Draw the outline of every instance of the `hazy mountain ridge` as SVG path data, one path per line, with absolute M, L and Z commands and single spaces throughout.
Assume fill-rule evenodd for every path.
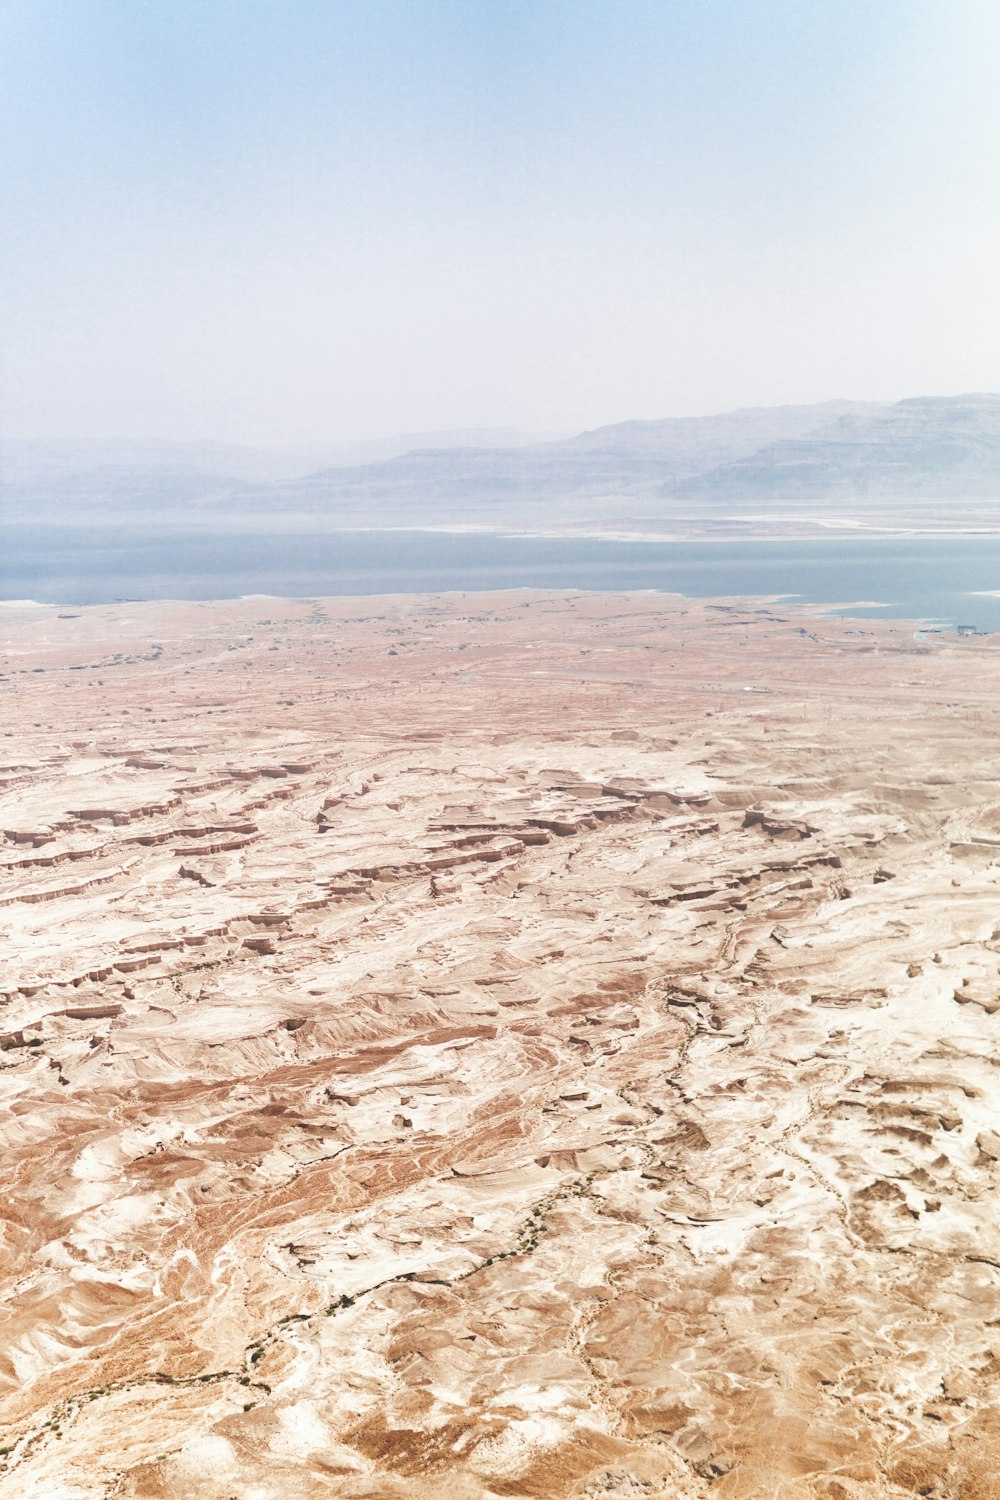
M 627 421 L 584 432 L 566 440 L 561 446 L 565 450 L 610 452 L 654 455 L 674 465 L 679 472 L 698 471 L 733 460 L 782 439 L 795 437 L 812 430 L 825 421 L 878 409 L 879 404 L 833 401 L 803 406 L 751 407 L 701 417 Z
M 478 428 L 448 431 L 405 433 L 351 442 L 314 442 L 257 446 L 212 441 L 60 440 L 0 439 L 0 488 L 46 480 L 80 480 L 98 470 L 126 472 L 164 470 L 198 473 L 235 482 L 276 482 L 335 466 L 347 466 L 382 461 L 419 448 L 469 448 L 518 447 L 551 440 L 551 434 L 529 433 L 513 428 Z
M 1000 395 L 977 394 L 945 398 L 909 398 L 891 406 L 844 414 L 835 421 L 806 434 L 769 444 L 751 455 L 729 462 L 673 488 L 672 495 L 694 499 L 741 500 L 754 497 L 799 499 L 888 497 L 903 498 L 1000 498 Z
M 1000 499 L 1000 394 L 909 398 L 895 404 L 839 401 L 797 407 L 749 408 L 703 417 L 621 422 L 555 441 L 482 445 L 490 431 L 430 435 L 437 441 L 400 451 L 406 437 L 385 440 L 382 457 L 289 473 L 292 463 L 336 448 L 317 445 L 288 450 L 227 448 L 224 444 L 36 444 L 9 442 L 0 445 L 0 504 L 5 520 L 63 522 L 112 518 L 230 524 L 238 517 L 269 525 L 296 520 L 334 526 L 549 525 L 714 512 L 719 506 L 876 499 Z
M 378 464 L 328 470 L 244 498 L 249 509 L 271 505 L 288 511 L 341 516 L 353 524 L 409 524 L 478 521 L 483 524 L 556 524 L 574 519 L 665 516 L 682 507 L 792 499 L 811 501 L 889 497 L 993 498 L 1000 493 L 1000 395 L 914 399 L 895 404 L 832 402 L 803 407 L 749 408 L 709 417 L 615 424 L 557 442 L 512 449 L 417 450 Z

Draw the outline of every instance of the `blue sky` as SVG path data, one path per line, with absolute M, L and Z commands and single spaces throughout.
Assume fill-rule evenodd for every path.
M 277 442 L 487 425 L 572 430 L 608 421 L 842 396 L 879 397 L 1000 387 L 1000 103 L 1000 7 L 988 0 L 224 0 L 0 0 L 0 431 L 9 436 L 200 438 Z

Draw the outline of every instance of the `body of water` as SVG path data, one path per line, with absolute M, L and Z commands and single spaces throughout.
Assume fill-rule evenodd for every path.
M 610 590 L 652 589 L 700 597 L 773 594 L 795 596 L 803 602 L 853 606 L 841 612 L 922 619 L 949 625 L 968 623 L 983 631 L 1000 631 L 1000 601 L 977 592 L 1000 588 L 1000 538 L 751 540 L 618 542 L 589 538 L 521 537 L 417 531 L 363 531 L 298 534 L 183 532 L 176 528 L 40 527 L 0 526 L 0 597 L 70 605 L 106 603 L 121 599 L 217 599 L 257 593 L 302 597 L 528 588 Z M 857 607 L 858 600 L 883 604 L 876 612 Z

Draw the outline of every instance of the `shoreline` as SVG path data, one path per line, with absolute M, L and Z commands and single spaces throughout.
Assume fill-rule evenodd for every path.
M 2 597 L 4 578 L 0 572 L 0 609 L 45 608 L 72 610 L 99 605 L 153 603 L 173 599 L 207 602 L 251 596 L 283 599 L 413 597 L 429 594 L 478 595 L 524 591 L 626 594 L 639 591 L 693 599 L 782 597 L 828 612 L 850 611 L 863 619 L 871 609 L 926 625 L 957 627 L 964 619 L 986 634 L 1000 630 L 993 600 L 1000 600 L 1000 531 L 981 534 L 977 547 L 968 531 L 848 531 L 838 518 L 825 518 L 809 536 L 655 533 L 623 530 L 566 531 L 556 528 L 528 530 L 468 523 L 463 525 L 335 527 L 316 532 L 244 528 L 240 531 L 139 527 L 96 537 L 87 526 L 36 530 L 27 538 L 10 537 L 9 599 Z M 951 543 L 940 558 L 930 548 Z
M 913 639 L 923 644 L 930 638 L 992 640 L 1000 631 L 960 631 L 959 625 L 932 615 L 889 615 L 893 602 L 869 599 L 816 602 L 793 593 L 772 593 L 696 595 L 677 590 L 646 588 L 622 589 L 549 588 L 527 585 L 508 588 L 433 590 L 418 592 L 284 595 L 258 592 L 208 598 L 174 597 L 118 599 L 88 603 L 53 602 L 24 599 L 0 599 L 0 607 L 12 624 L 39 612 L 67 622 L 101 611 L 192 609 L 222 609 L 244 605 L 312 606 L 349 605 L 356 609 L 366 601 L 374 607 L 414 607 L 435 600 L 453 602 L 473 598 L 481 600 L 496 598 L 508 604 L 515 595 L 534 596 L 528 602 L 613 600 L 623 603 L 636 599 L 683 602 L 700 608 L 735 610 L 777 605 L 812 619 L 846 624 L 890 625 L 911 630 Z M 970 591 L 970 596 L 1000 597 L 999 591 Z
M 959 632 L 958 626 L 934 616 L 885 614 L 892 602 L 867 599 L 815 602 L 796 594 L 769 592 L 749 594 L 691 595 L 681 591 L 646 588 L 621 589 L 547 588 L 528 585 L 509 588 L 438 590 L 396 593 L 290 595 L 259 593 L 200 599 L 175 597 L 122 599 L 83 604 L 46 602 L 26 599 L 0 600 L 0 609 L 12 627 L 31 623 L 80 622 L 103 616 L 123 616 L 123 623 L 138 624 L 140 615 L 178 612 L 211 612 L 218 622 L 231 613 L 235 622 L 251 607 L 275 606 L 279 611 L 296 611 L 302 608 L 351 610 L 353 619 L 370 617 L 374 624 L 384 617 L 376 611 L 417 611 L 438 604 L 449 609 L 460 606 L 476 607 L 486 623 L 498 608 L 581 604 L 599 608 L 602 603 L 623 607 L 679 605 L 715 613 L 769 611 L 777 607 L 800 619 L 847 628 L 848 634 L 857 634 L 859 625 L 869 627 L 872 633 L 887 629 L 908 633 L 917 643 L 991 642 L 1000 631 Z M 67 629 L 65 645 L 71 644 L 72 629 Z M 0 659 L 6 653 L 0 643 Z
M 179 536 L 229 538 L 241 536 L 291 538 L 304 536 L 425 535 L 502 538 L 512 540 L 601 541 L 632 544 L 848 541 L 925 541 L 1000 537 L 1000 507 L 995 520 L 936 524 L 917 518 L 883 522 L 834 514 L 812 515 L 807 512 L 720 512 L 708 516 L 695 514 L 662 518 L 662 529 L 657 527 L 658 517 L 627 517 L 623 523 L 598 518 L 560 525 L 489 521 L 400 522 L 380 525 L 330 520 L 321 514 L 290 512 L 276 526 L 267 515 L 226 513 L 182 515 L 177 521 L 146 514 L 123 516 L 101 512 L 69 519 L 16 517 L 0 520 L 0 530 L 38 533 L 66 532 L 113 533 L 158 531 Z

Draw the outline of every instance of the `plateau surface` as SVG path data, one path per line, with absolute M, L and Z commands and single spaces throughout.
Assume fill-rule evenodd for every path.
M 769 601 L 514 592 L 503 594 L 0 610 L 4 712 L 0 783 L 2 1284 L 0 1500 L 311 1500 L 315 1497 L 562 1500 L 848 1500 L 1000 1498 L 1000 1104 L 1000 767 L 996 654 L 990 638 L 917 640 L 907 624 L 835 621 Z

